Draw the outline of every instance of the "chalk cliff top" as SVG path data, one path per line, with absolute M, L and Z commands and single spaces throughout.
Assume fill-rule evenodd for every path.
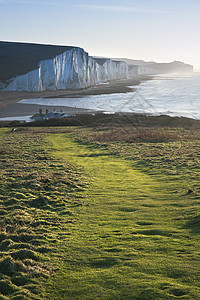
M 167 63 L 159 63 L 152 61 L 147 62 L 142 60 L 137 60 L 122 58 L 115 58 L 111 60 L 117 60 L 126 62 L 129 66 L 136 65 L 150 68 L 154 70 L 158 73 L 162 73 L 179 72 L 193 72 L 193 66 L 179 61 L 175 61 Z
M 21 75 L 27 74 L 29 72 L 39 68 L 37 67 L 41 61 L 49 60 L 69 50 L 74 49 L 83 49 L 79 47 L 69 46 L 48 45 L 40 44 L 27 43 L 11 42 L 6 42 L 0 41 L 0 83 L 1 85 L 7 81 Z M 171 63 L 163 63 L 147 62 L 140 60 L 134 60 L 122 58 L 111 58 L 113 62 L 117 63 L 121 61 L 125 62 L 129 67 L 134 65 L 138 65 L 141 67 L 145 66 L 157 73 L 181 72 L 193 72 L 193 66 L 185 64 L 184 63 L 175 61 Z M 99 65 L 103 66 L 108 59 L 104 57 L 92 57 Z
M 0 80 L 3 81 L 13 78 L 19 75 L 22 75 L 37 68 L 40 61 L 54 58 L 56 56 L 64 52 L 73 48 L 77 48 L 79 47 L 67 46 L 61 46 L 38 44 L 27 43 L 11 42 L 0 42 Z

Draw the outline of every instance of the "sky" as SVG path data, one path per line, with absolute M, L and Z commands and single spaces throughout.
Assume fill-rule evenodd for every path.
M 115 0 L 69 0 L 0 0 L 0 41 L 14 41 L 75 46 L 81 47 L 91 55 L 117 58 L 124 58 L 141 59 L 146 61 L 167 62 L 177 60 L 194 65 L 195 69 L 200 69 L 200 0 L 129 0 L 125 1 Z

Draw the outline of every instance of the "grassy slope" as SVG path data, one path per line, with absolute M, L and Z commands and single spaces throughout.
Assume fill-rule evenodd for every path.
M 9 42 L 0 42 L 0 81 L 4 82 L 8 80 L 17 76 L 25 74 L 33 70 L 38 69 L 39 61 L 51 59 L 60 54 L 64 52 L 73 48 L 72 46 L 61 46 L 38 44 L 27 43 Z
M 24 129 L 12 133 L 9 129 L 0 129 L 0 215 L 1 213 L 0 225 L 0 299 L 41 299 L 40 290 L 38 286 L 42 279 L 46 280 L 59 266 L 60 258 L 62 253 L 57 253 L 58 246 L 61 242 L 67 244 L 70 238 L 69 227 L 74 226 L 75 218 L 73 214 L 73 207 L 80 204 L 80 200 L 78 200 L 75 193 L 79 191 L 85 183 L 79 171 L 70 164 L 63 163 L 51 157 L 45 137 L 44 131 Z
M 199 219 L 198 215 L 199 197 L 198 193 L 187 194 L 188 186 L 195 186 L 199 179 L 191 176 L 190 169 L 186 168 L 191 179 L 176 172 L 171 176 L 167 174 L 162 174 L 165 165 L 159 164 L 158 156 L 152 153 L 158 147 L 160 152 L 167 157 L 163 143 L 150 144 L 140 143 L 133 147 L 133 152 L 129 149 L 128 158 L 126 154 L 127 145 L 123 143 L 104 143 L 94 144 L 75 141 L 70 134 L 49 136 L 55 150 L 54 155 L 64 161 L 70 161 L 77 166 L 81 166 L 91 179 L 90 187 L 81 193 L 86 205 L 75 208 L 79 221 L 73 232 L 73 240 L 66 245 L 62 245 L 64 252 L 63 270 L 51 277 L 44 295 L 46 299 L 182 299 L 198 299 L 200 295 L 199 282 Z M 171 148 L 176 147 L 180 148 L 180 141 L 166 144 L 164 145 Z M 150 155 L 146 147 L 151 148 L 151 158 L 157 157 L 157 161 L 152 160 L 153 166 L 149 169 Z M 143 151 L 148 153 L 146 160 L 138 157 L 138 152 Z M 189 146 L 190 140 L 185 150 L 189 156 Z M 134 147 L 139 149 L 134 157 Z M 124 151 L 121 156 L 114 154 Z M 88 138 L 88 132 L 84 136 Z
M 122 130 L 83 130 L 59 128 L 25 129 L 12 133 L 5 129 L 0 129 L 1 147 L 1 167 L 0 196 L 1 222 L 0 249 L 2 257 L 0 261 L 0 299 L 184 299 L 196 299 L 200 298 L 199 277 L 199 148 L 199 132 L 154 129 L 136 130 L 132 127 Z M 187 195 L 189 187 L 195 191 Z

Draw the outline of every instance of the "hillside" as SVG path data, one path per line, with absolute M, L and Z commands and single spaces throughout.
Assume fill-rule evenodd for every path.
M 10 42 L 0 42 L 0 90 L 9 91 L 31 91 L 35 92 L 47 90 L 81 89 L 99 85 L 100 84 L 117 80 L 136 78 L 140 75 L 148 75 L 164 73 L 181 72 L 193 72 L 193 66 L 180 62 L 176 61 L 169 63 L 164 63 L 146 62 L 142 60 L 135 60 L 123 58 L 117 58 L 115 59 L 89 56 L 85 50 L 79 47 L 67 46 L 46 45 L 38 44 Z
M 193 66 L 188 64 L 182 63 L 184 62 L 175 61 L 174 62 L 168 63 L 159 63 L 149 64 L 148 67 L 153 69 L 157 71 L 159 73 L 164 73 L 179 72 L 177 73 L 184 72 L 193 72 Z
M 124 62 L 118 61 L 114 61 L 109 58 L 104 59 L 100 63 L 80 47 L 41 45 L 21 43 L 1 42 L 0 47 L 0 89 L 7 91 L 38 91 L 64 89 L 80 89 L 98 85 L 109 81 L 125 79 L 129 78 L 129 72 L 128 65 Z M 131 69 L 130 75 L 134 77 L 138 75 L 137 69 L 133 72 Z
M 5 300 L 41 300 L 86 299 L 90 300 L 127 299 L 149 300 L 160 299 L 200 299 L 199 277 L 199 241 L 200 225 L 199 202 L 200 197 L 199 178 L 199 165 L 200 129 L 173 128 L 152 126 L 135 126 L 119 122 L 117 127 L 102 121 L 101 126 L 87 127 L 54 127 L 18 128 L 12 132 L 7 128 L 0 128 L 0 160 L 1 166 L 0 189 L 1 232 L 0 237 L 0 299 Z
M 47 45 L 27 43 L 9 42 L 0 42 L 0 80 L 4 82 L 12 78 L 29 72 L 33 70 L 38 68 L 39 61 L 50 59 L 66 51 L 77 47 L 67 46 L 63 46 Z
M 114 60 L 123 61 L 127 63 L 129 65 L 139 65 L 137 66 L 143 65 L 156 64 L 156 62 L 152 61 L 147 62 L 143 60 L 138 60 L 123 58 L 111 58 Z
M 152 74 L 157 73 L 161 73 L 188 72 L 193 72 L 193 66 L 188 64 L 186 64 L 183 62 L 178 61 L 174 61 L 169 63 L 157 63 L 153 61 L 145 62 L 147 61 L 141 60 L 136 60 L 124 58 L 114 58 L 114 60 L 123 61 L 127 63 L 129 65 L 135 65 L 139 66 L 139 75 L 141 71 L 142 74 L 149 73 L 150 73 L 152 69 Z

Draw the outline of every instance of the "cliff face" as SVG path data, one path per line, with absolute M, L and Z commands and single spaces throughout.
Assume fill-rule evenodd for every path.
M 117 58 L 119 59 L 114 59 L 116 60 L 123 61 L 127 63 L 129 67 L 137 65 L 138 67 L 138 74 L 141 75 L 152 75 L 157 74 L 176 73 L 188 73 L 193 72 L 193 66 L 182 62 L 176 61 L 168 63 L 157 63 L 152 61 L 148 62 L 146 62 L 142 60 L 135 60 L 123 58 Z
M 132 65 L 128 65 L 128 77 L 130 78 L 137 77 L 139 74 L 139 66 Z
M 4 90 L 9 91 L 36 91 L 62 89 L 79 89 L 118 79 L 126 79 L 128 75 L 128 67 L 125 62 L 113 61 L 110 59 L 106 59 L 100 62 L 87 54 L 82 48 L 72 48 L 59 55 L 58 55 L 51 59 L 40 61 L 38 68 L 23 75 L 21 75 L 9 80 L 5 83 L 1 85 Z
M 37 91 L 63 89 L 78 89 L 85 88 L 110 81 L 124 79 L 128 79 L 136 77 L 140 75 L 179 72 L 192 72 L 194 67 L 187 65 L 181 62 L 175 62 L 163 64 L 127 59 L 114 59 L 95 57 L 90 56 L 82 48 L 69 46 L 60 46 L 20 43 L 4 42 L 0 42 L 0 90 L 11 91 Z
M 153 75 L 158 74 L 158 71 L 152 67 L 150 67 L 147 65 L 140 65 L 138 71 L 140 75 Z
M 47 45 L 27 43 L 11 42 L 0 42 L 0 81 L 5 82 L 10 79 L 27 73 L 38 68 L 39 63 L 44 60 L 52 59 L 61 54 L 76 47 L 68 46 Z

